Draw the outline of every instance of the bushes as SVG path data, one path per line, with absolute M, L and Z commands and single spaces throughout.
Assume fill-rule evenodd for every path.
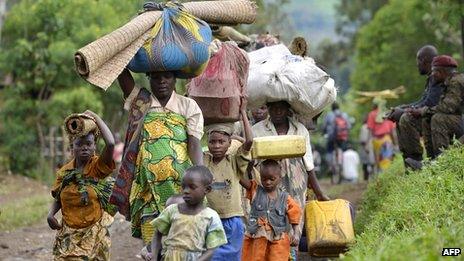
M 419 172 L 408 172 L 405 176 L 402 166 L 402 162 L 397 160 L 391 169 L 380 176 L 378 180 L 370 185 L 365 195 L 365 200 L 361 206 L 361 210 L 356 222 L 357 242 L 347 255 L 346 260 L 386 260 L 390 259 L 401 260 L 434 259 L 441 255 L 442 247 L 458 247 L 464 245 L 464 221 L 463 217 L 464 209 L 464 161 L 464 147 L 452 149 L 443 154 L 438 160 Z

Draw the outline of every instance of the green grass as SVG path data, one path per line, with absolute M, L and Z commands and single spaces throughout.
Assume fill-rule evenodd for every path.
M 343 184 L 333 185 L 332 185 L 325 191 L 329 198 L 336 198 L 343 193 L 357 189 L 358 184 L 346 183 L 341 183 Z
M 369 185 L 356 220 L 355 229 L 357 236 L 357 241 L 344 258 L 348 260 L 437 260 L 441 259 L 441 252 L 443 247 L 464 247 L 464 147 L 450 149 L 435 162 L 429 165 L 419 172 L 407 172 L 405 175 L 401 160 L 396 160 L 392 167 L 386 172 L 380 175 L 377 180 Z M 447 257 L 442 259 L 451 259 Z
M 51 200 L 51 197 L 47 194 L 43 195 L 36 195 L 32 197 L 24 198 L 19 200 L 11 201 L 8 203 L 0 206 L 0 231 L 11 230 L 20 227 L 31 225 L 36 223 L 41 219 L 45 220 Z

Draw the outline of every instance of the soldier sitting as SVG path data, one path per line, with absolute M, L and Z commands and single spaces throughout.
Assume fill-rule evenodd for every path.
M 458 66 L 457 62 L 450 56 L 442 55 L 433 59 L 432 66 L 432 76 L 436 81 L 444 83 L 444 88 L 438 104 L 432 107 L 425 107 L 411 111 L 412 114 L 424 116 L 431 116 L 431 125 L 433 149 L 433 158 L 437 157 L 444 149 L 448 148 L 453 137 L 458 138 L 464 134 L 464 124 L 462 114 L 464 111 L 464 74 L 458 73 L 456 69 Z M 405 161 L 412 169 L 420 169 L 422 166 L 422 162 L 409 158 Z

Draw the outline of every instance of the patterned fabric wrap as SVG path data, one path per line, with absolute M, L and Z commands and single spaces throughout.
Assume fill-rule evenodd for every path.
M 69 170 L 65 172 L 60 188 L 58 192 L 58 199 L 60 193 L 62 189 L 72 182 L 76 183 L 78 187 L 78 191 L 81 195 L 81 201 L 82 205 L 87 205 L 89 199 L 88 196 L 87 187 L 90 186 L 96 192 L 101 206 L 104 211 L 111 215 L 115 215 L 117 211 L 117 207 L 109 202 L 110 195 L 115 182 L 114 178 L 108 177 L 105 179 L 101 179 L 84 177 L 80 170 L 75 169 L 73 170 Z
M 128 128 L 126 132 L 125 143 L 122 161 L 118 176 L 117 176 L 110 199 L 110 203 L 117 205 L 120 213 L 125 216 L 127 220 L 130 220 L 129 193 L 130 194 L 132 184 L 134 179 L 136 167 L 136 161 L 139 150 L 140 131 L 143 124 L 143 120 L 146 113 L 150 107 L 151 101 L 150 97 L 151 93 L 145 89 L 141 89 L 139 93 L 132 103 L 129 111 Z
M 305 209 L 308 178 L 302 158 L 294 158 L 290 159 L 285 159 L 281 161 L 282 173 L 287 173 L 282 178 L 281 186 L 299 205 L 301 209 Z M 299 226 L 297 228 L 301 235 L 303 228 L 303 215 L 301 215 L 300 220 Z
M 130 62 L 128 67 L 131 71 L 136 72 L 167 71 L 175 71 L 178 78 L 192 78 L 202 73 L 208 63 L 209 57 L 209 45 L 212 40 L 212 33 L 210 28 L 207 23 L 186 12 L 181 5 L 170 3 L 166 3 L 161 17 L 156 23 L 152 29 L 150 37 L 139 50 Z
M 113 221 L 113 217 L 105 213 L 104 213 L 100 221 L 86 228 L 78 229 L 74 229 L 67 226 L 63 222 L 63 228 L 57 233 L 53 248 L 54 261 L 75 260 L 90 260 L 105 261 L 110 259 L 110 248 L 111 242 L 108 228 Z
M 166 200 L 173 195 L 181 192 L 181 182 L 184 172 L 191 164 L 187 150 L 187 123 L 185 117 L 178 114 L 169 112 L 165 113 L 153 112 L 148 112 L 144 120 L 143 128 L 141 133 L 140 148 L 137 158 L 137 174 L 133 182 L 130 197 L 131 219 L 132 225 L 132 233 L 134 237 L 142 237 L 141 225 L 157 216 L 165 207 Z
M 394 156 L 394 150 L 392 138 L 390 135 L 384 135 L 383 137 L 379 138 L 374 137 L 373 142 L 374 153 L 376 158 L 376 161 L 380 170 L 384 171 L 390 166 Z

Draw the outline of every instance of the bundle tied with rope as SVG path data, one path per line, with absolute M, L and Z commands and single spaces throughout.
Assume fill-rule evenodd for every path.
M 161 17 L 162 11 L 158 10 L 160 6 L 156 4 L 152 6 L 148 5 L 143 12 L 121 27 L 79 49 L 75 54 L 75 65 L 77 73 L 84 79 L 90 83 L 106 90 L 115 80 L 118 76 L 128 64 L 137 52 L 150 37 L 153 27 Z M 256 3 L 248 0 L 226 0 L 224 1 L 199 1 L 186 3 L 182 4 L 185 10 L 194 16 L 210 24 L 221 25 L 252 24 L 255 20 L 256 16 Z
M 79 137 L 85 136 L 90 133 L 94 133 L 96 139 L 99 135 L 99 129 L 94 118 L 86 114 L 82 113 L 75 113 L 70 115 L 65 119 L 64 126 L 66 132 L 68 136 L 70 141 L 71 141 Z

